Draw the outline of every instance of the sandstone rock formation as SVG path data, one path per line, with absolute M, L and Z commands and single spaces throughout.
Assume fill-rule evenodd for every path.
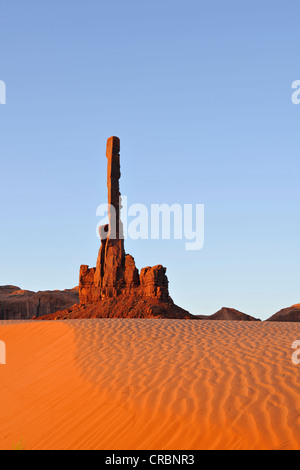
M 0 320 L 11 320 L 15 319 L 19 320 L 30 319 L 54 313 L 56 311 L 68 308 L 79 302 L 79 292 L 78 287 L 76 288 L 62 291 L 45 291 L 36 293 L 31 291 L 23 290 L 15 286 L 0 286 Z
M 85 265 L 81 266 L 80 271 L 79 289 L 80 303 L 85 304 L 93 303 L 104 299 L 130 293 L 139 294 L 156 299 L 170 301 L 168 289 L 168 280 L 166 276 L 166 268 L 160 265 L 153 267 L 149 267 L 142 269 L 140 276 L 135 264 L 134 259 L 131 255 L 126 255 L 124 247 L 123 227 L 120 215 L 121 207 L 121 197 L 119 185 L 119 180 L 121 175 L 120 168 L 120 140 L 116 137 L 110 137 L 107 142 L 106 154 L 107 160 L 108 215 L 109 224 L 100 227 L 100 234 L 101 244 L 98 256 L 96 268 L 90 268 Z
M 300 322 L 300 304 L 296 304 L 292 306 L 281 310 L 272 316 L 267 320 L 265 321 L 269 321 L 276 322 L 274 321 L 281 322 Z
M 251 316 L 241 312 L 232 308 L 228 308 L 224 307 L 214 314 L 209 316 L 199 315 L 196 316 L 200 319 L 207 320 L 219 320 L 238 321 L 262 321 L 259 319 L 257 319 Z
M 50 318 L 90 318 L 108 317 L 147 318 L 153 317 L 162 318 L 197 318 L 175 305 L 169 295 L 168 284 L 168 279 L 166 275 L 166 268 L 161 265 L 143 268 L 140 274 L 131 255 L 125 253 L 122 221 L 120 216 L 121 204 L 119 181 L 121 175 L 120 168 L 120 140 L 116 137 L 108 138 L 106 151 L 107 163 L 108 213 L 109 225 L 101 226 L 99 231 L 101 243 L 95 268 L 90 268 L 86 265 L 80 266 L 79 285 L 79 291 L 80 305 L 55 314 Z
M 123 227 L 120 215 L 121 207 L 121 197 L 119 185 L 119 180 L 121 175 L 120 168 L 120 140 L 116 137 L 110 137 L 107 142 L 106 154 L 107 158 L 108 215 L 109 224 L 100 228 L 100 234 L 101 244 L 98 256 L 96 268 L 91 269 L 85 265 L 81 266 L 79 287 L 80 303 L 83 304 L 93 303 L 111 297 L 116 297 L 125 293 L 128 295 L 132 291 L 142 291 L 144 295 L 149 297 L 168 300 L 168 281 L 165 275 L 166 269 L 161 266 L 157 266 L 153 268 L 143 268 L 140 277 L 133 258 L 130 254 L 126 256 L 124 246 Z

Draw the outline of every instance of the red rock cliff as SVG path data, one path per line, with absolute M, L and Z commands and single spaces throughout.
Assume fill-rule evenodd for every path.
M 19 287 L 13 286 L 0 286 L 0 320 L 24 320 L 51 314 L 59 310 L 70 308 L 79 302 L 78 288 L 70 289 L 62 291 L 48 291 L 34 292 L 20 289 Z

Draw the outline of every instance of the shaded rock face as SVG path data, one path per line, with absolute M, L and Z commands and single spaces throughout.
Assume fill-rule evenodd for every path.
M 297 304 L 290 307 L 281 310 L 272 316 L 267 320 L 265 321 L 269 321 L 276 322 L 274 321 L 281 322 L 300 322 L 300 304 Z
M 200 315 L 196 316 L 200 319 L 213 320 L 241 321 L 262 321 L 259 319 L 257 319 L 251 316 L 241 312 L 232 308 L 228 308 L 224 307 L 214 314 L 209 316 Z
M 153 267 L 142 268 L 140 276 L 133 257 L 125 253 L 122 222 L 120 217 L 121 203 L 119 180 L 121 175 L 120 168 L 120 140 L 116 137 L 110 137 L 107 142 L 106 154 L 107 158 L 108 216 L 110 224 L 100 227 L 100 234 L 101 244 L 95 269 L 84 265 L 80 267 L 79 290 L 80 301 L 82 305 L 94 303 L 109 298 L 115 298 L 123 294 L 148 297 L 164 301 L 171 302 L 168 289 L 168 280 L 166 274 L 166 268 L 160 265 Z
M 0 320 L 11 320 L 15 319 L 19 320 L 30 319 L 34 317 L 38 317 L 54 313 L 58 310 L 69 308 L 79 302 L 79 292 L 78 288 L 61 291 L 53 291 L 35 292 L 23 290 L 15 286 L 0 286 Z

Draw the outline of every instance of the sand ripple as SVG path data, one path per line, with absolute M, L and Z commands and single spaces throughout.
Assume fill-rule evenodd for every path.
M 10 448 L 22 438 L 26 448 L 69 449 L 73 448 L 99 449 L 300 449 L 300 367 L 291 362 L 293 340 L 300 339 L 300 325 L 293 323 L 250 323 L 222 321 L 158 320 L 101 319 L 35 323 L 3 323 L 0 327 L 0 339 L 7 343 L 7 366 L 0 366 L 0 382 L 2 399 L 0 405 L 0 449 Z

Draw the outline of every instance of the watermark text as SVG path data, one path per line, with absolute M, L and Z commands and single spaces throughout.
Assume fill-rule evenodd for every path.
M 6 85 L 4 81 L 0 80 L 0 104 L 5 105 L 6 103 Z
M 0 365 L 5 365 L 6 363 L 6 346 L 5 342 L 1 341 L 0 342 Z
M 292 356 L 292 361 L 294 365 L 299 365 L 300 363 L 300 340 L 296 340 L 298 341 L 294 341 L 292 345 L 292 349 L 296 349 Z
M 96 215 L 102 218 L 97 226 L 96 231 L 98 238 L 102 227 L 109 224 L 109 230 L 106 235 L 111 239 L 115 239 L 117 232 L 120 239 L 145 240 L 172 240 L 185 240 L 185 249 L 189 251 L 201 250 L 204 245 L 204 204 L 174 204 L 170 205 L 166 204 L 151 204 L 150 210 L 145 204 L 137 203 L 128 206 L 127 196 L 120 198 L 119 206 L 121 208 L 121 217 L 119 221 L 116 209 L 113 205 L 103 204 L 97 207 Z
M 299 105 L 300 103 L 300 80 L 297 80 L 292 83 L 292 89 L 295 90 L 292 94 L 292 103 L 295 105 Z

